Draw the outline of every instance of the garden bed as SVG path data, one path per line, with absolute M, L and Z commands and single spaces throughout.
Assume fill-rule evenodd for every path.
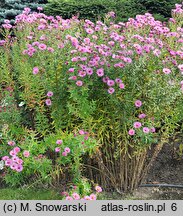
M 0 42 L 0 137 L 1 166 L 3 181 L 11 191 L 17 188 L 25 188 L 28 195 L 31 189 L 57 189 L 56 194 L 62 192 L 62 199 L 71 200 L 84 200 L 109 199 L 111 194 L 98 194 L 102 191 L 106 192 L 115 191 L 122 195 L 116 199 L 134 199 L 139 198 L 138 193 L 145 194 L 142 199 L 155 199 L 154 194 L 164 194 L 156 187 L 158 183 L 170 183 L 179 184 L 182 179 L 181 173 L 183 149 L 183 145 L 175 140 L 174 148 L 165 143 L 177 131 L 181 132 L 183 117 L 182 109 L 183 103 L 182 97 L 183 91 L 183 73 L 182 20 L 183 12 L 182 5 L 176 4 L 172 12 L 172 16 L 166 24 L 157 20 L 149 13 L 142 15 L 137 15 L 135 19 L 129 18 L 128 22 L 115 24 L 115 13 L 112 11 L 107 14 L 104 23 L 100 20 L 95 23 L 89 20 L 80 20 L 76 17 L 66 20 L 59 16 L 55 17 L 47 16 L 41 12 L 33 14 L 29 8 L 25 8 L 23 12 L 16 17 L 16 27 L 12 26 L 9 20 L 5 20 L 1 30 L 4 37 Z M 132 197 L 125 194 L 134 192 L 146 177 L 147 172 L 152 164 L 153 165 L 145 183 L 151 183 L 153 187 L 138 189 Z M 21 199 L 28 199 L 25 193 Z M 22 193 L 22 189 L 16 193 Z M 33 199 L 38 199 L 36 195 Z
M 149 172 L 147 176 L 146 183 L 155 183 L 168 184 L 172 184 L 183 185 L 183 171 L 182 173 L 183 167 L 183 159 L 178 159 L 173 157 L 175 157 L 173 151 L 172 146 L 166 143 L 157 158 Z

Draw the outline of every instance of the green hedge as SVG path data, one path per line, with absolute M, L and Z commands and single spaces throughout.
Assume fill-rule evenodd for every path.
M 104 14 L 108 12 L 107 8 L 108 8 L 106 4 L 105 5 L 101 3 L 96 1 L 88 2 L 80 1 L 76 3 L 77 2 L 67 1 L 53 1 L 49 3 L 48 3 L 45 8 L 45 13 L 51 15 L 60 15 L 64 18 L 70 18 L 74 15 L 76 15 L 79 13 L 81 19 L 85 18 L 93 20 L 98 18 L 98 16 L 104 16 Z
M 13 24 L 14 20 L 14 17 L 22 12 L 23 8 L 28 7 L 35 11 L 38 6 L 43 6 L 46 2 L 45 13 L 48 15 L 60 15 L 64 18 L 70 18 L 74 15 L 79 14 L 80 19 L 85 19 L 96 20 L 99 18 L 103 19 L 106 13 L 110 11 L 114 11 L 117 16 L 117 21 L 126 21 L 130 17 L 134 17 L 138 14 L 143 14 L 147 11 L 155 15 L 154 16 L 162 21 L 166 21 L 171 15 L 171 9 L 174 7 L 175 3 L 181 3 L 183 0 L 49 0 L 49 3 L 47 3 L 47 0 L 0 0 L 0 23 L 2 23 L 4 19 L 10 19 Z
M 126 21 L 130 17 L 134 17 L 138 14 L 143 14 L 147 12 L 154 14 L 155 18 L 159 19 L 162 21 L 166 21 L 171 15 L 171 10 L 177 2 L 181 4 L 182 0 L 91 0 L 93 1 L 87 0 L 49 0 L 49 3 L 46 5 L 45 10 L 46 14 L 51 15 L 60 15 L 64 18 L 70 18 L 74 15 L 77 15 L 79 12 L 79 17 L 82 19 L 86 19 L 95 20 L 99 17 L 103 18 L 106 13 L 110 11 L 114 11 L 117 16 L 117 21 Z
M 160 16 L 163 17 L 161 18 L 165 20 L 170 17 L 171 17 L 171 11 L 173 7 L 174 9 L 175 5 L 175 4 L 182 3 L 182 0 L 136 0 L 141 4 L 145 6 L 145 7 L 148 11 L 156 16 Z

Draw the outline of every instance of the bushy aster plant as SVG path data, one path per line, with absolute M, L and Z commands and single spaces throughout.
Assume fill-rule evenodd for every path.
M 25 8 L 23 13 L 16 17 L 16 27 L 11 26 L 8 22 L 3 23 L 5 39 L 0 41 L 1 46 L 0 52 L 6 64 L 2 64 L 3 88 L 12 87 L 15 91 L 17 104 L 22 103 L 20 108 L 22 127 L 26 125 L 38 134 L 39 140 L 51 136 L 59 130 L 71 132 L 77 128 L 82 128 L 95 136 L 100 145 L 96 158 L 103 177 L 109 179 L 104 184 L 109 184 L 117 190 L 132 190 L 140 183 L 147 166 L 146 161 L 148 153 L 148 149 L 155 145 L 155 150 L 150 157 L 153 159 L 156 154 L 161 148 L 163 140 L 173 133 L 177 126 L 182 120 L 183 116 L 181 111 L 183 82 L 182 77 L 183 70 L 182 60 L 183 56 L 182 43 L 182 15 L 182 4 L 177 4 L 172 13 L 172 17 L 167 24 L 155 20 L 151 14 L 137 15 L 135 19 L 129 18 L 127 22 L 114 23 L 115 14 L 111 11 L 106 17 L 105 22 L 99 21 L 95 23 L 89 20 L 79 20 L 75 17 L 65 20 L 59 16 L 47 16 L 43 13 L 31 13 L 30 8 Z M 15 33 L 16 37 L 10 35 L 12 28 Z M 24 113 L 27 119 L 25 124 Z

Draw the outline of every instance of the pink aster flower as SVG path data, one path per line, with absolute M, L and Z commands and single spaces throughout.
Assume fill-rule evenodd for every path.
M 98 197 L 94 194 L 91 194 L 90 196 L 90 200 L 96 200 L 97 198 Z
M 9 24 L 10 22 L 7 18 L 6 20 L 5 18 L 4 23 Z
M 32 51 L 28 51 L 27 54 L 31 57 L 32 57 L 34 53 Z
M 29 157 L 30 156 L 30 152 L 26 150 L 23 152 L 24 157 Z
M 20 152 L 20 148 L 19 147 L 15 147 L 13 150 L 14 152 L 19 153 Z
M 27 50 L 23 50 L 22 53 L 24 55 L 28 54 L 28 51 Z
M 41 7 L 37 7 L 38 12 L 39 11 L 42 11 L 44 9 Z
M 109 11 L 107 15 L 113 18 L 115 18 L 115 12 L 111 11 L 110 12 Z
M 172 73 L 171 72 L 171 70 L 167 68 L 163 68 L 163 73 L 168 74 Z
M 176 23 L 175 19 L 171 18 L 170 17 L 169 21 L 175 23 Z
M 17 172 L 21 172 L 23 170 L 23 166 L 21 164 L 17 164 L 16 169 Z
M 126 86 L 122 83 L 120 83 L 119 86 L 120 89 L 124 89 L 125 87 Z
M 138 117 L 141 119 L 145 118 L 146 116 L 146 114 L 142 113 L 141 115 L 140 113 Z
M 38 46 L 40 44 L 38 43 L 40 42 L 36 41 L 32 43 L 32 46 Z
M 8 145 L 13 146 L 15 145 L 15 142 L 13 141 L 8 141 Z
M 178 65 L 179 70 L 182 72 L 183 72 L 183 64 L 179 64 L 181 65 Z
M 142 102 L 140 100 L 136 100 L 135 103 L 136 108 L 137 107 L 141 107 L 142 106 Z
M 57 140 L 56 143 L 57 144 L 59 145 L 63 143 L 63 141 L 61 140 Z
M 52 91 L 48 91 L 47 95 L 48 97 L 52 97 L 53 96 L 53 92 Z
M 135 130 L 134 129 L 130 129 L 128 132 L 129 135 L 131 136 L 135 135 Z
M 46 48 L 48 47 L 44 44 L 42 43 L 38 45 L 38 48 L 43 51 L 44 50 L 48 49 Z
M 90 137 L 86 136 L 85 135 L 84 140 L 88 140 L 89 138 Z
M 107 77 L 103 77 L 102 80 L 104 83 L 108 83 L 106 82 L 110 79 Z
M 47 48 L 48 52 L 53 53 L 54 51 L 55 50 L 51 47 L 49 47 Z
M 79 71 L 78 74 L 78 76 L 83 77 L 87 76 L 86 75 L 86 72 L 84 71 Z
M 102 188 L 99 186 L 95 186 L 95 190 L 99 193 L 102 192 Z
M 42 30 L 46 28 L 46 25 L 42 24 L 40 25 L 39 25 L 37 29 L 40 30 Z
M 82 135 L 84 135 L 85 134 L 84 130 L 79 130 L 79 134 Z
M 70 60 L 73 62 L 76 62 L 80 59 L 78 57 L 74 57 Z
M 11 159 L 7 159 L 5 162 L 6 167 L 7 166 L 10 166 L 13 162 Z
M 118 85 L 119 84 L 123 82 L 122 81 L 120 78 L 116 78 L 115 81 Z
M 90 38 L 84 38 L 84 42 L 88 44 L 90 43 Z
M 55 152 L 60 152 L 61 149 L 58 147 L 56 147 L 55 150 Z
M 143 130 L 144 133 L 149 133 L 150 131 L 151 130 L 147 127 L 144 127 Z
M 4 156 L 3 155 L 2 160 L 7 161 L 5 160 L 9 159 L 9 156 Z
M 47 106 L 51 106 L 52 104 L 51 100 L 50 99 L 46 99 L 45 103 L 46 103 Z
M 82 86 L 83 84 L 84 83 L 80 80 L 79 79 L 76 83 L 77 86 Z
M 22 12 L 28 13 L 26 14 L 30 13 L 31 9 L 28 7 L 24 8 L 24 11 Z
M 86 72 L 90 77 L 93 73 L 93 69 L 91 68 L 87 68 L 86 71 Z
M 16 163 L 12 163 L 10 166 L 10 167 L 12 170 L 16 170 L 17 168 L 17 164 Z
M 159 57 L 161 53 L 161 51 L 159 49 L 155 49 L 153 52 L 155 56 Z
M 73 71 L 74 73 L 74 68 L 69 68 L 69 70 L 68 71 L 72 73 Z
M 32 40 L 33 36 L 27 36 L 27 39 Z
M 84 200 L 91 200 L 90 196 L 84 196 Z
M 109 79 L 108 81 L 107 79 L 107 85 L 110 86 L 114 86 L 115 84 L 115 82 L 114 81 Z
M 86 32 L 89 34 L 93 34 L 94 32 L 94 30 L 90 28 L 86 29 Z
M 39 70 L 39 68 L 38 67 L 34 67 L 33 69 L 33 73 L 34 75 L 38 74 Z
M 86 61 L 87 59 L 87 57 L 81 57 L 80 60 L 82 61 Z
M 2 46 L 7 42 L 5 40 L 0 40 L 0 46 Z
M 17 164 L 23 165 L 21 164 L 23 164 L 23 160 L 19 158 L 18 160 L 17 158 Z
M 58 46 L 59 50 L 60 49 L 64 48 L 65 45 L 62 43 L 61 42 Z
M 3 28 L 7 29 L 11 29 L 12 27 L 12 25 L 10 24 L 2 24 Z
M 67 152 L 63 151 L 65 152 L 62 152 L 62 156 L 67 156 Z
M 70 153 L 70 149 L 71 148 L 67 147 L 63 150 L 67 153 Z
M 73 185 L 73 189 L 76 190 L 77 188 L 77 186 L 75 185 Z
M 17 162 L 18 159 L 20 159 L 16 156 L 14 156 L 11 158 L 13 162 Z
M 149 129 L 151 130 L 150 131 L 153 133 L 157 132 L 155 131 L 157 130 L 153 127 Z
M 140 128 L 142 126 L 141 122 L 134 122 L 133 126 L 135 127 L 133 128 Z
M 78 193 L 74 192 L 72 195 L 73 199 L 76 200 L 80 200 L 80 197 Z
M 115 91 L 115 89 L 111 87 L 108 89 L 108 93 L 111 94 L 113 94 Z
M 102 77 L 104 74 L 104 70 L 105 69 L 101 68 L 96 70 L 98 71 L 96 72 L 99 77 Z
M 70 200 L 69 201 L 74 199 L 70 196 L 68 196 L 67 195 L 66 200 Z
M 68 80 L 77 80 L 77 76 L 72 76 L 68 78 L 70 79 Z
M 8 153 L 12 156 L 16 156 L 17 153 L 14 151 L 12 150 Z

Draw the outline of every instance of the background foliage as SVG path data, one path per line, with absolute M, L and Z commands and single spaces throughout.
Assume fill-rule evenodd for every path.
M 79 12 L 79 17 L 83 19 L 88 19 L 95 20 L 99 18 L 99 17 L 104 18 L 105 14 L 110 11 L 114 11 L 117 15 L 117 21 L 126 21 L 130 17 L 134 17 L 138 14 L 143 14 L 148 11 L 153 14 L 156 19 L 160 19 L 162 21 L 166 21 L 171 15 L 171 10 L 176 3 L 181 3 L 181 0 L 127 0 L 91 0 L 93 1 L 85 0 L 75 0 L 77 1 L 71 0 L 1 0 L 0 5 L 0 23 L 2 23 L 4 19 L 10 19 L 13 24 L 14 20 L 14 17 L 22 12 L 23 8 L 30 7 L 34 11 L 39 6 L 45 6 L 45 11 L 47 15 L 60 15 L 64 18 L 70 18 L 74 15 L 77 15 Z
M 95 20 L 99 17 L 104 18 L 104 14 L 110 11 L 114 11 L 117 16 L 117 21 L 126 21 L 130 17 L 134 17 L 138 14 L 143 14 L 148 11 L 153 14 L 156 19 L 158 18 L 162 21 L 166 21 L 171 15 L 171 10 L 176 3 L 181 3 L 181 0 L 124 0 L 95 0 L 91 1 L 85 0 L 79 1 L 81 0 L 49 0 L 49 2 L 46 6 L 45 10 L 47 14 L 56 15 L 60 15 L 64 18 L 70 18 L 74 15 L 79 13 L 79 17 L 81 18 Z
M 47 3 L 47 0 L 1 0 L 0 3 L 0 23 L 2 23 L 4 19 L 9 19 L 13 24 L 15 16 L 21 13 L 25 7 L 29 7 L 33 10 L 36 10 L 37 7 L 41 6 L 46 3 Z

